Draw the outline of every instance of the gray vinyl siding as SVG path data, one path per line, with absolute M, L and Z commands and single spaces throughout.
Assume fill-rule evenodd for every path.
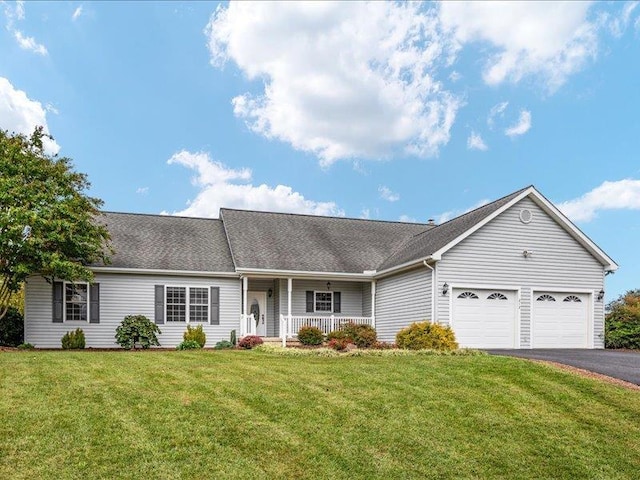
M 331 280 L 331 291 L 337 292 L 341 292 L 341 312 L 335 315 L 344 316 L 363 316 L 363 286 L 369 285 L 362 282 L 335 281 Z M 292 304 L 292 315 L 313 315 L 313 313 L 306 312 L 306 291 L 327 291 L 327 280 L 315 280 L 293 279 Z M 279 279 L 279 297 L 280 313 L 287 316 L 287 279 Z
M 382 279 L 377 282 L 376 289 L 376 304 L 375 315 L 378 338 L 383 341 L 394 341 L 396 333 L 401 329 L 415 322 L 431 320 L 431 299 L 432 295 L 431 278 L 431 270 L 423 267 L 411 271 Z
M 530 346 L 531 332 L 531 312 L 532 292 L 546 289 L 585 290 L 591 292 L 590 301 L 593 308 L 593 339 L 596 348 L 603 348 L 603 330 L 604 314 L 603 303 L 595 300 L 595 294 L 605 287 L 603 266 L 579 243 L 530 199 L 525 198 L 444 254 L 438 265 L 438 312 L 437 317 L 440 324 L 450 324 L 450 293 L 445 296 L 441 294 L 443 284 L 458 285 L 521 287 L 520 310 L 520 346 L 526 348 Z M 522 223 L 518 217 L 522 208 L 531 210 L 534 219 L 528 224 Z M 523 258 L 524 249 L 533 252 L 529 258 Z
M 362 314 L 366 317 L 371 316 L 372 312 L 371 291 L 371 283 L 362 283 Z
M 61 337 L 68 331 L 81 327 L 86 335 L 86 347 L 103 348 L 118 348 L 114 338 L 116 328 L 126 315 L 141 314 L 154 321 L 154 285 L 197 286 L 212 286 L 220 288 L 220 325 L 202 324 L 207 337 L 207 347 L 212 347 L 218 340 L 228 340 L 232 329 L 239 330 L 241 306 L 241 285 L 238 279 L 117 274 L 96 274 L 95 279 L 100 285 L 100 324 L 93 324 L 78 322 L 52 323 L 52 286 L 40 277 L 29 277 L 26 287 L 25 341 L 41 348 L 61 348 Z M 182 341 L 182 336 L 186 328 L 185 323 L 166 323 L 158 326 L 162 333 L 159 338 L 162 347 L 174 347 Z

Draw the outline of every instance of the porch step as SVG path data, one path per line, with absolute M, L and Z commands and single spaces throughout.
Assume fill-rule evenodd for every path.
M 282 339 L 279 337 L 262 337 L 263 343 L 271 345 L 280 346 L 282 345 Z M 286 342 L 286 346 L 289 347 L 295 346 L 299 346 L 302 344 L 296 339 L 287 339 Z

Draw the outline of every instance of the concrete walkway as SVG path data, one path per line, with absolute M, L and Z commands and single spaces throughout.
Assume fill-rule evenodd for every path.
M 549 361 L 567 365 L 598 373 L 640 385 L 640 352 L 608 350 L 564 349 L 534 349 L 530 350 L 523 349 L 519 350 L 489 350 L 490 354 Z

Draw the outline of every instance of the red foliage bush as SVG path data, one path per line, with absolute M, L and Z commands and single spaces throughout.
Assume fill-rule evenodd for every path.
M 263 341 L 261 337 L 254 335 L 249 335 L 244 337 L 243 337 L 238 344 L 240 348 L 247 349 L 251 349 L 259 345 L 263 344 Z
M 328 347 L 338 351 L 342 351 L 346 349 L 352 342 L 351 339 L 347 338 L 332 338 L 328 343 Z

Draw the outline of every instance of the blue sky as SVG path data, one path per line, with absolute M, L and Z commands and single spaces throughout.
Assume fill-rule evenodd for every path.
M 0 128 L 26 133 L 42 123 L 54 137 L 48 151 L 72 158 L 77 169 L 89 175 L 93 195 L 103 198 L 106 210 L 216 216 L 220 206 L 409 221 L 444 220 L 532 183 L 563 210 L 576 224 L 622 266 L 607 282 L 608 300 L 628 289 L 640 287 L 640 116 L 640 6 L 635 2 L 585 3 L 461 3 L 426 4 L 364 3 L 238 3 L 0 2 Z

